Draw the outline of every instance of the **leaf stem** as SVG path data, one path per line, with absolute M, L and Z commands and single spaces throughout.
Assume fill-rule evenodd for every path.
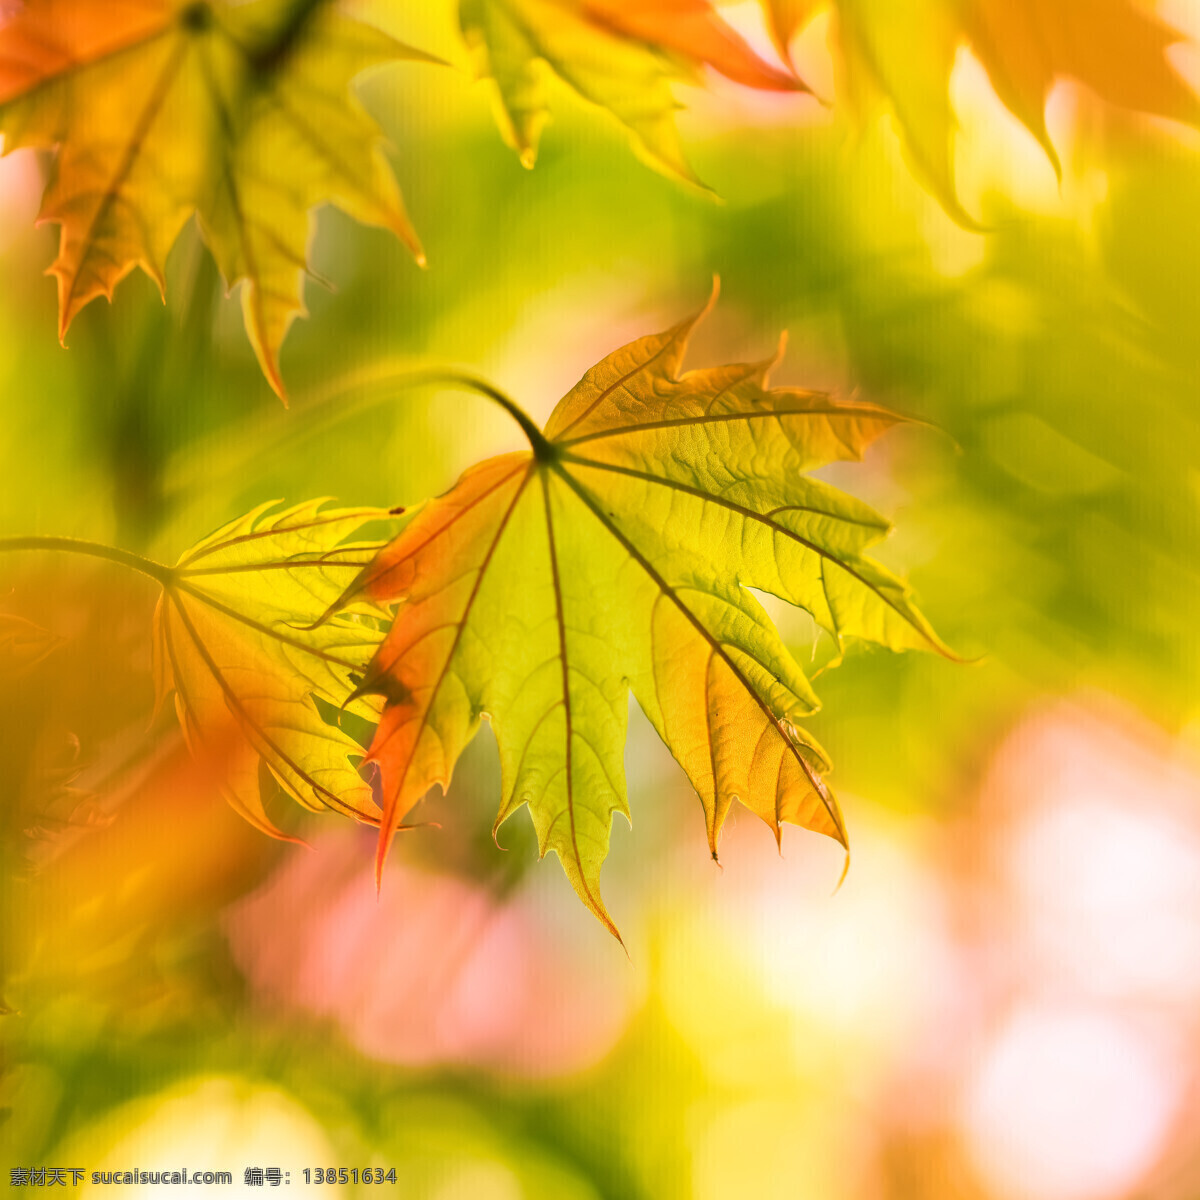
M 203 438 L 188 448 L 168 469 L 170 497 L 185 497 L 198 486 L 212 487 L 215 460 L 220 458 L 222 477 L 232 477 L 250 468 L 269 444 L 272 453 L 288 452 L 396 400 L 400 391 L 425 385 L 448 384 L 484 395 L 505 409 L 520 426 L 542 461 L 557 459 L 558 451 L 514 400 L 470 372 L 384 362 L 364 371 L 351 372 L 336 378 L 314 395 L 295 401 L 290 408 L 295 418 L 281 429 L 274 411 L 266 418 L 259 414 L 244 421 L 233 436 L 228 432 Z
M 131 552 L 89 541 L 67 537 L 43 536 L 0 538 L 0 552 L 13 551 L 58 551 L 81 554 L 118 563 L 153 579 L 165 587 L 171 583 L 174 575 L 173 569 Z
M 544 435 L 527 413 L 509 396 L 485 380 L 469 372 L 431 369 L 413 372 L 407 378 L 398 375 L 394 382 L 411 384 L 415 386 L 426 383 L 444 383 L 483 395 L 504 409 L 518 424 L 526 436 L 536 457 L 543 462 L 557 458 L 557 449 Z

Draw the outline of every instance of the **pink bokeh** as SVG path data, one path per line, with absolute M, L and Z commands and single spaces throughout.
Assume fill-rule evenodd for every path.
M 226 926 L 234 957 L 264 1003 L 331 1018 L 360 1051 L 380 1060 L 420 1067 L 459 1063 L 533 1076 L 577 1072 L 599 1061 L 617 1042 L 640 999 L 640 985 L 621 955 L 600 936 L 583 946 L 557 933 L 549 909 L 526 890 L 501 901 L 486 889 L 454 876 L 400 863 L 388 871 L 378 895 L 374 882 L 370 839 L 351 829 L 318 838 L 312 851 L 298 849 L 264 887 L 230 912 Z

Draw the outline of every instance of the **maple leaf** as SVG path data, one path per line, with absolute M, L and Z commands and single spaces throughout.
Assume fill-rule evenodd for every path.
M 245 325 L 258 360 L 274 391 L 286 398 L 277 356 L 291 321 L 304 312 L 302 295 L 310 236 L 310 209 L 330 201 L 360 221 L 385 227 L 400 237 L 423 263 L 423 255 L 380 145 L 381 133 L 350 92 L 352 78 L 371 65 L 397 59 L 434 60 L 318 0 L 194 0 L 28 0 L 0 24 L 0 124 L 6 153 L 21 147 L 56 148 L 55 169 L 42 203 L 40 219 L 61 225 L 59 253 L 49 270 L 58 280 L 60 339 L 81 307 L 112 290 L 136 266 L 147 272 L 164 291 L 164 259 L 193 212 L 230 289 L 241 282 Z
M 268 516 L 273 501 L 224 526 L 184 555 L 174 567 L 159 569 L 163 590 L 155 614 L 155 677 L 159 703 L 173 690 L 177 714 L 191 752 L 212 769 L 231 806 L 264 832 L 283 837 L 267 816 L 260 792 L 260 760 L 286 794 L 310 810 L 330 808 L 377 825 L 380 810 L 355 764 L 365 750 L 339 723 L 343 713 L 374 723 L 382 706 L 375 697 L 351 696 L 383 636 L 383 611 L 369 603 L 310 628 L 372 559 L 380 544 L 343 541 L 358 527 L 390 515 L 379 509 L 320 509 L 324 501 L 313 501 Z
M 1045 100 L 1057 80 L 1071 77 L 1114 105 L 1191 124 L 1200 123 L 1200 102 L 1166 62 L 1165 50 L 1183 38 L 1135 0 L 916 0 L 901 6 L 886 0 L 833 0 L 843 77 L 851 106 L 859 109 L 881 95 L 891 102 L 913 165 L 951 216 L 967 227 L 979 227 L 959 202 L 954 181 L 952 138 L 956 124 L 949 96 L 949 81 L 958 47 L 965 42 L 981 62 L 998 97 L 1033 135 L 1061 177 L 1061 164 L 1045 123 Z M 784 54 L 793 35 L 829 0 L 762 0 L 777 45 Z
M 607 109 L 633 132 L 636 148 L 656 167 L 698 184 L 683 154 L 673 116 L 679 107 L 670 90 L 672 80 L 695 80 L 701 67 L 707 65 L 735 81 L 755 88 L 788 91 L 808 90 L 792 75 L 763 62 L 740 36 L 715 13 L 708 0 L 659 0 L 633 5 L 620 0 L 460 0 L 460 23 L 465 39 L 475 55 L 480 74 L 494 78 L 499 98 L 499 118 L 502 131 L 528 168 L 534 165 L 541 133 L 548 117 L 547 68 L 587 100 Z
M 593 367 L 555 409 L 542 433 L 508 398 L 489 391 L 520 421 L 532 450 L 489 459 L 466 472 L 451 491 L 423 507 L 346 594 L 348 600 L 402 601 L 390 631 L 368 668 L 361 690 L 388 700 L 368 756 L 381 768 L 384 804 L 376 871 L 381 872 L 393 828 L 435 783 L 447 787 L 455 762 L 487 713 L 497 737 L 503 778 L 497 825 L 528 804 L 542 851 L 557 853 L 578 895 L 615 935 L 598 888 L 614 811 L 628 816 L 623 758 L 630 689 L 703 801 L 712 856 L 730 806 L 737 799 L 776 831 L 787 821 L 847 842 L 838 807 L 822 778 L 829 760 L 798 723 L 818 706 L 813 690 L 750 587 L 804 608 L 838 644 L 853 636 L 894 648 L 944 648 L 894 575 L 862 555 L 889 527 L 872 509 L 806 473 L 833 460 L 853 458 L 901 418 L 868 403 L 835 403 L 827 394 L 766 385 L 773 361 L 677 373 L 697 315 L 664 333 L 634 341 Z

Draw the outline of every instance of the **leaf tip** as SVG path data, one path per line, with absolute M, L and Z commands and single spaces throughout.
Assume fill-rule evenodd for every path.
M 388 823 L 384 820 L 380 826 L 375 857 L 375 880 L 377 895 L 381 893 L 383 873 L 390 849 L 393 834 L 388 828 Z
M 357 594 L 357 580 L 349 588 L 335 599 L 310 625 L 290 625 L 294 629 L 304 632 L 312 632 L 326 624 L 332 617 L 349 603 Z M 368 683 L 365 679 L 347 699 L 344 703 L 343 707 L 359 697 L 368 693 L 369 689 Z
M 265 826 L 257 821 L 250 822 L 257 825 L 268 836 L 275 840 L 311 850 L 313 846 L 307 840 L 299 836 L 284 832 L 269 822 Z M 240 811 L 235 804 L 235 810 Z
M 971 656 L 964 656 L 957 653 L 939 639 L 936 648 L 941 655 L 957 665 L 964 666 L 981 666 L 988 662 L 990 656 L 985 652 Z
M 502 809 L 494 823 L 491 830 L 491 834 L 493 842 L 497 849 L 507 853 L 509 848 L 504 846 L 499 842 L 498 837 L 499 830 L 506 817 Z
M 609 932 L 613 936 L 627 956 L 629 958 L 629 951 L 618 928 L 608 915 L 606 911 L 601 911 L 596 914 Z
M 68 307 L 61 307 L 57 330 L 60 347 L 67 349 L 66 337 L 74 315 L 73 311 Z M 55 272 L 47 271 L 47 275 Z
M 785 356 L 789 339 L 789 335 L 787 330 L 783 329 L 780 333 L 776 349 L 773 356 L 766 365 L 765 373 L 768 377 L 772 371 L 782 362 Z
M 289 400 L 276 355 L 277 347 L 270 346 L 262 336 L 248 325 L 247 328 L 254 352 L 267 383 L 286 409 L 290 408 Z
M 841 889 L 848 875 L 851 858 L 849 847 L 845 844 L 845 855 L 843 868 L 837 883 L 831 895 L 836 895 Z

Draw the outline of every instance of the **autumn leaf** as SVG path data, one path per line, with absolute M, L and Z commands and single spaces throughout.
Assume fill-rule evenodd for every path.
M 842 819 L 824 780 L 830 762 L 799 723 L 817 707 L 816 695 L 750 588 L 806 609 L 837 644 L 854 637 L 887 646 L 944 649 L 897 577 L 863 555 L 889 528 L 873 510 L 807 473 L 834 460 L 852 459 L 900 418 L 868 403 L 837 403 L 822 393 L 766 385 L 773 361 L 678 373 L 695 316 L 665 333 L 636 340 L 603 360 L 557 405 L 543 432 L 500 393 L 492 393 L 521 423 L 532 449 L 487 460 L 468 471 L 451 491 L 426 505 L 353 585 L 346 599 L 401 602 L 390 632 L 369 666 L 362 688 L 388 701 L 369 754 L 381 769 L 384 803 L 377 867 L 381 872 L 392 830 L 435 783 L 447 787 L 455 763 L 486 713 L 497 737 L 503 778 L 497 825 L 528 804 L 542 852 L 555 851 L 580 898 L 615 933 L 598 888 L 614 812 L 628 816 L 623 759 L 629 690 L 685 771 L 703 804 L 712 855 L 731 804 L 738 800 L 779 833 L 785 821 L 847 841 Z
M 679 107 L 669 87 L 674 80 L 695 80 L 701 67 L 708 66 L 735 81 L 756 88 L 785 91 L 807 90 L 796 77 L 762 61 L 739 35 L 715 13 L 708 0 L 661 0 L 633 5 L 620 0 L 460 0 L 460 21 L 465 39 L 475 56 L 480 74 L 495 80 L 499 101 L 499 120 L 506 140 L 517 150 L 524 165 L 532 168 L 549 111 L 548 70 L 586 99 L 608 110 L 632 132 L 637 150 L 657 168 L 698 183 L 684 157 L 673 116 Z
M 368 603 L 309 629 L 371 560 L 380 544 L 344 541 L 361 525 L 389 517 L 385 511 L 370 509 L 322 509 L 320 500 L 270 514 L 273 503 L 264 504 L 214 533 L 161 573 L 163 589 L 155 615 L 155 675 L 159 701 L 173 690 L 177 714 L 190 750 L 200 762 L 209 766 L 231 805 L 265 833 L 283 837 L 267 815 L 260 792 L 260 761 L 282 790 L 305 808 L 335 810 L 377 825 L 380 811 L 355 764 L 366 752 L 341 724 L 344 715 L 374 723 L 382 706 L 375 697 L 350 697 L 382 639 L 382 610 Z
M 40 218 L 60 225 L 59 254 L 49 269 L 58 281 L 61 338 L 82 306 L 112 289 L 137 266 L 164 290 L 164 262 L 183 226 L 193 213 L 230 289 L 240 283 L 245 324 L 259 362 L 274 391 L 286 397 L 277 358 L 291 321 L 302 313 L 312 209 L 329 201 L 360 221 L 388 228 L 424 259 L 381 145 L 381 132 L 349 91 L 352 79 L 374 63 L 428 57 L 318 0 L 194 0 L 26 0 L 0 27 L 0 125 L 6 153 L 21 147 L 57 149 L 54 172 L 43 199 Z
M 955 122 L 949 94 L 950 76 L 959 45 L 968 45 L 986 71 L 998 97 L 1036 139 L 1060 176 L 1060 161 L 1045 124 L 1045 104 L 1050 91 L 1058 79 L 1075 79 L 1114 105 L 1195 125 L 1200 121 L 1200 102 L 1168 64 L 1165 49 L 1183 38 L 1137 0 L 916 0 L 901 6 L 886 0 L 834 0 L 835 24 L 846 93 L 852 107 L 860 109 L 881 96 L 891 103 L 914 167 L 952 217 L 970 228 L 978 224 L 962 207 L 955 188 L 952 145 Z M 821 0 L 762 0 L 777 44 L 784 52 L 793 36 L 823 4 Z

